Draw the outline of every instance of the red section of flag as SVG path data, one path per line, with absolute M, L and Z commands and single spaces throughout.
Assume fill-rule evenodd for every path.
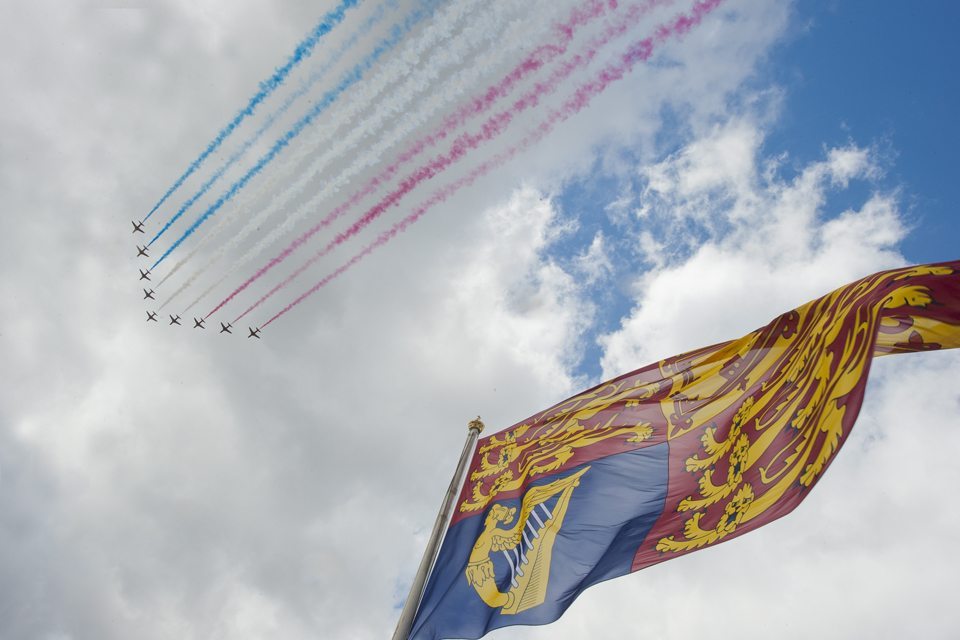
M 923 351 L 960 346 L 960 262 L 896 269 L 866 277 L 785 314 L 744 338 L 661 362 L 661 370 L 672 375 L 671 410 L 666 411 L 670 447 L 669 482 L 664 511 L 635 555 L 634 570 L 739 536 L 794 510 L 823 474 L 852 429 L 863 400 L 870 364 L 875 355 Z

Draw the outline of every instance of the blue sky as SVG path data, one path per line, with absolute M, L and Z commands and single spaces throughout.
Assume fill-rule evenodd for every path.
M 884 181 L 886 188 L 901 188 L 915 225 L 901 247 L 907 258 L 919 262 L 940 261 L 957 258 L 960 234 L 960 175 L 957 168 L 957 153 L 960 148 L 960 77 L 953 65 L 960 57 L 960 7 L 956 2 L 933 0 L 918 3 L 882 2 L 800 2 L 795 8 L 792 31 L 786 42 L 774 50 L 763 74 L 786 90 L 783 118 L 766 143 L 769 154 L 785 152 L 802 163 L 818 156 L 824 144 L 839 144 L 849 139 L 861 144 L 876 145 L 889 154 L 888 174 Z
M 768 158 L 783 156 L 778 173 L 787 180 L 808 164 L 823 158 L 826 148 L 851 144 L 871 148 L 881 160 L 880 172 L 865 180 L 855 180 L 833 195 L 822 214 L 826 220 L 861 201 L 871 189 L 897 193 L 910 232 L 898 246 L 908 261 L 919 263 L 956 259 L 960 245 L 960 178 L 955 157 L 960 146 L 960 77 L 949 62 L 960 60 L 960 6 L 948 1 L 925 2 L 921 5 L 886 2 L 808 2 L 794 4 L 788 28 L 779 43 L 772 47 L 748 82 L 756 91 L 775 90 L 779 96 L 777 111 L 760 150 Z M 566 180 L 556 198 L 559 209 L 576 223 L 576 230 L 552 245 L 549 255 L 565 265 L 588 245 L 599 230 L 613 246 L 623 230 L 604 213 L 628 192 L 634 196 L 643 189 L 636 175 L 623 169 L 612 172 L 598 161 L 590 172 Z M 623 263 L 632 265 L 595 287 L 593 298 L 597 305 L 595 332 L 585 336 L 577 373 L 590 379 L 598 379 L 602 350 L 595 337 L 616 328 L 634 303 L 628 288 L 636 255 L 621 246 Z M 690 141 L 682 117 L 676 118 L 679 129 L 666 124 L 658 142 L 660 155 L 669 155 Z M 639 228 L 651 222 L 632 223 L 629 243 Z M 638 162 L 628 148 L 616 152 Z M 668 110 L 661 114 L 667 124 L 674 117 Z

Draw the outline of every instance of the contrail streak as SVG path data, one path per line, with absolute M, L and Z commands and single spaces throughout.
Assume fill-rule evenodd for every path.
M 172 295 L 171 299 L 189 286 L 215 263 L 250 235 L 264 226 L 267 219 L 300 196 L 304 188 L 338 157 L 350 157 L 355 149 L 363 148 L 360 156 L 346 169 L 336 171 L 336 177 L 325 185 L 322 192 L 298 208 L 241 257 L 213 284 L 188 306 L 188 310 L 224 280 L 259 254 L 316 208 L 315 203 L 334 193 L 361 171 L 376 164 L 385 152 L 407 137 L 441 108 L 474 86 L 496 65 L 530 39 L 532 33 L 525 19 L 507 23 L 509 13 L 518 8 L 536 15 L 539 9 L 548 9 L 554 0 L 539 0 L 528 5 L 510 4 L 492 12 L 489 3 L 485 14 L 474 20 L 453 39 L 451 48 L 436 53 L 431 59 L 439 62 L 425 67 L 385 100 L 380 102 L 374 115 L 365 121 L 318 158 L 300 180 L 288 190 L 286 197 L 277 197 L 242 229 L 216 251 L 202 268 L 196 272 Z M 445 69 L 474 58 L 473 51 L 490 41 L 503 42 L 503 46 L 493 47 L 487 55 L 457 72 L 448 84 L 434 88 L 433 84 Z M 430 97 L 422 101 L 417 110 L 410 112 L 405 106 L 429 89 Z M 376 138 L 376 145 L 360 147 L 361 142 L 368 137 Z M 388 121 L 393 128 L 385 132 L 378 130 Z M 538 26 L 546 31 L 545 21 L 538 21 Z
M 367 35 L 383 18 L 387 8 L 394 12 L 398 7 L 398 0 L 385 0 L 350 37 L 328 61 L 318 69 L 315 69 L 296 91 L 289 95 L 282 106 L 264 122 L 251 139 L 246 143 L 241 151 L 242 154 L 263 135 L 277 119 L 286 113 L 295 101 L 304 95 L 320 81 L 332 67 L 338 63 L 344 54 L 348 52 L 356 43 L 359 39 Z M 210 230 L 191 251 L 188 255 L 181 259 L 154 287 L 159 288 L 197 254 L 209 238 L 231 221 L 231 219 L 219 219 L 214 229 Z M 160 306 L 161 310 L 170 300 L 172 296 Z M 236 161 L 232 156 L 228 164 Z
M 266 321 L 261 327 L 267 326 L 282 316 L 379 247 L 385 244 L 419 219 L 431 208 L 443 202 L 460 189 L 470 184 L 540 141 L 560 123 L 578 113 L 611 84 L 622 79 L 638 63 L 649 59 L 656 46 L 675 36 L 685 34 L 700 23 L 704 17 L 721 4 L 724 0 L 699 0 L 692 8 L 690 15 L 682 14 L 669 23 L 658 27 L 654 35 L 632 44 L 616 63 L 607 66 L 592 80 L 580 86 L 571 98 L 566 101 L 560 109 L 555 110 L 534 130 L 518 144 L 480 165 L 464 177 L 439 190 L 418 208 L 379 236 L 362 250 L 299 296 Z M 305 265 L 242 314 L 241 318 L 281 288 L 308 265 Z M 327 248 L 333 248 L 335 244 L 331 242 Z
M 423 182 L 431 179 L 465 157 L 471 151 L 499 136 L 518 115 L 531 108 L 538 106 L 542 98 L 552 93 L 575 71 L 589 64 L 603 48 L 616 38 L 623 35 L 652 9 L 663 4 L 668 4 L 670 0 L 648 0 L 632 6 L 624 15 L 607 25 L 602 34 L 592 39 L 584 51 L 559 64 L 547 80 L 535 83 L 534 87 L 511 105 L 508 109 L 492 116 L 473 134 L 466 133 L 459 136 L 451 145 L 449 152 L 436 158 L 407 176 L 397 188 L 365 213 L 346 230 L 338 234 L 326 249 L 320 252 L 324 255 L 350 238 L 368 225 L 393 206 Z M 286 259 L 343 212 L 339 207 L 295 240 L 240 286 L 205 317 L 210 315 L 226 304 L 247 287 Z M 405 162 L 402 158 L 384 173 L 394 173 Z M 444 138 L 449 134 L 442 130 L 430 137 Z
M 376 164 L 386 151 L 409 135 L 434 112 L 467 88 L 466 76 L 482 78 L 492 61 L 498 61 L 506 51 L 507 47 L 495 47 L 496 52 L 458 72 L 448 87 L 433 89 L 432 84 L 446 68 L 474 58 L 474 50 L 490 41 L 509 42 L 516 37 L 517 46 L 522 46 L 523 36 L 530 37 L 530 30 L 522 20 L 516 23 L 513 30 L 505 34 L 501 31 L 506 20 L 505 12 L 492 11 L 488 11 L 457 36 L 453 49 L 441 52 L 441 63 L 425 68 L 392 96 L 392 102 L 384 103 L 377 114 L 361 127 L 356 127 L 334 147 L 318 158 L 300 181 L 253 219 L 239 235 L 240 239 L 261 226 L 270 215 L 288 205 L 301 195 L 305 187 L 329 169 L 334 159 L 353 153 L 364 139 L 375 136 L 379 142 L 371 146 L 364 145 L 362 155 L 344 170 L 337 170 L 334 178 L 323 186 L 323 190 L 301 205 L 243 256 L 236 267 L 257 255 L 290 230 L 301 220 L 319 208 L 324 199 L 336 193 L 358 173 Z M 419 112 L 410 114 L 405 106 L 427 90 L 433 90 L 433 99 L 425 101 Z M 395 125 L 388 134 L 378 130 L 388 119 L 392 119 Z M 535 2 L 527 7 L 533 14 L 539 8 Z
M 337 131 L 348 125 L 360 114 L 374 104 L 379 113 L 393 101 L 397 100 L 398 91 L 403 91 L 406 84 L 400 84 L 407 76 L 417 77 L 429 72 L 435 59 L 444 53 L 429 50 L 449 40 L 460 23 L 469 18 L 476 20 L 471 14 L 480 9 L 488 10 L 491 4 L 490 0 L 461 0 L 450 5 L 438 16 L 434 18 L 418 37 L 407 44 L 403 50 L 397 52 L 382 69 L 354 92 L 349 103 L 337 109 L 336 118 L 313 130 L 310 143 L 298 148 L 299 160 L 311 157 L 316 148 L 334 143 L 342 143 Z M 279 183 L 286 186 L 286 200 L 293 198 L 307 186 L 313 177 L 313 170 L 301 171 L 298 181 L 290 185 L 286 184 L 289 177 L 278 173 L 262 185 L 261 191 L 273 192 Z M 424 68 L 418 70 L 421 60 L 425 60 Z M 316 167 L 318 163 L 314 161 L 310 168 Z M 270 210 L 279 209 L 278 204 Z M 426 52 L 431 54 L 424 59 Z
M 336 110 L 331 119 L 313 130 L 309 140 L 300 145 L 297 151 L 284 159 L 284 165 L 295 165 L 299 159 L 315 153 L 317 149 L 329 148 L 314 161 L 310 169 L 300 172 L 300 177 L 280 194 L 271 197 L 270 204 L 249 220 L 243 228 L 215 251 L 201 268 L 194 272 L 164 303 L 168 303 L 251 234 L 260 229 L 268 218 L 296 200 L 330 161 L 357 146 L 361 139 L 377 133 L 377 128 L 392 118 L 398 123 L 408 121 L 406 114 L 402 119 L 396 117 L 417 94 L 429 88 L 429 83 L 436 80 L 442 68 L 472 57 L 472 49 L 491 37 L 489 32 L 480 33 L 485 29 L 492 30 L 512 10 L 523 8 L 510 0 L 470 0 L 449 6 L 415 39 L 400 51 L 373 77 L 352 93 L 348 102 Z M 291 179 L 288 174 L 279 169 L 269 180 L 258 187 L 258 193 L 274 192 L 278 181 Z M 346 136 L 336 134 L 375 104 L 374 114 L 351 129 Z M 241 215 L 246 207 L 236 207 L 220 220 L 217 229 Z M 432 47 L 453 39 L 454 50 L 431 51 Z M 467 19 L 468 27 L 454 38 L 454 28 Z M 506 11 L 501 5 L 497 11 L 490 11 L 490 6 L 507 4 Z M 481 9 L 486 9 L 478 19 L 471 15 Z M 391 89 L 410 73 L 411 79 Z M 202 239 L 200 245 L 213 235 L 211 231 Z M 419 67 L 421 58 L 428 62 Z
M 363 78 L 364 73 L 372 67 L 384 53 L 390 50 L 417 24 L 432 13 L 436 6 L 441 0 L 421 0 L 419 8 L 412 13 L 400 24 L 394 26 L 391 35 L 380 42 L 373 52 L 351 70 L 344 74 L 337 87 L 327 92 L 317 104 L 292 127 L 279 138 L 265 155 L 197 218 L 151 267 L 151 271 L 175 250 L 204 222 L 212 216 L 253 178 L 259 174 L 265 166 L 339 97 L 343 92 Z M 157 235 L 152 242 L 171 226 L 176 220 L 176 215 Z
M 554 27 L 557 35 L 554 41 L 538 47 L 503 77 L 445 119 L 438 131 L 417 141 L 404 151 L 394 163 L 370 181 L 347 201 L 336 208 L 319 225 L 326 226 L 391 179 L 402 166 L 464 125 L 472 118 L 481 115 L 494 106 L 499 100 L 507 97 L 518 84 L 565 53 L 577 31 L 610 10 L 617 9 L 617 0 L 589 0 L 572 10 L 566 21 Z M 227 278 L 231 273 L 227 273 L 200 295 L 187 309 L 191 308 Z M 220 309 L 253 280 L 243 285 L 216 308 Z
M 175 219 L 180 218 L 199 198 L 203 197 L 216 182 L 246 153 L 279 118 L 283 116 L 296 101 L 304 95 L 326 75 L 356 43 L 358 39 L 368 34 L 370 30 L 382 20 L 387 8 L 396 9 L 398 0 L 388 0 L 379 6 L 365 21 L 338 49 L 321 67 L 313 71 L 297 90 L 289 94 L 282 105 L 268 116 L 254 134 L 247 139 L 189 199 L 184 202 L 175 215 Z M 179 262 L 156 286 L 157 288 L 178 270 L 190 256 Z M 153 243 L 151 239 L 148 247 Z
M 300 42 L 286 63 L 277 69 L 271 77 L 261 82 L 259 91 L 252 96 L 245 107 L 228 123 L 208 145 L 201 155 L 192 162 L 184 173 L 174 183 L 154 206 L 144 219 L 148 220 L 153 214 L 190 175 L 197 170 L 203 161 L 220 146 L 223 142 L 244 119 L 252 115 L 257 106 L 282 84 L 293 68 L 310 55 L 320 39 L 341 22 L 348 10 L 357 6 L 359 0 L 343 0 L 336 8 L 327 13 L 304 40 Z

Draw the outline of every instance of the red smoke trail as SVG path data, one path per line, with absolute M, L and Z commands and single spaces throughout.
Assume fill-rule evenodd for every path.
M 493 106 L 501 98 L 505 97 L 523 80 L 565 53 L 577 30 L 609 11 L 618 9 L 618 0 L 591 0 L 572 10 L 567 20 L 554 28 L 558 34 L 556 42 L 540 46 L 497 83 L 447 117 L 435 132 L 415 142 L 390 165 L 308 231 L 291 247 L 272 260 L 207 314 L 205 318 L 216 312 L 267 271 L 281 261 L 307 239 L 340 217 L 363 199 L 391 180 L 402 167 L 427 149 L 448 137 L 472 118 L 482 114 Z M 668 3 L 674 0 L 646 0 L 650 4 Z
M 566 24 L 560 25 L 561 45 L 543 45 L 498 83 L 448 117 L 436 132 L 417 141 L 391 165 L 348 200 L 295 240 L 230 294 L 204 317 L 209 317 L 275 266 L 279 264 L 317 233 L 328 226 L 354 205 L 396 174 L 398 170 L 427 148 L 448 137 L 471 118 L 481 114 L 493 106 L 500 97 L 506 96 L 519 81 L 565 52 L 576 28 L 603 14 L 608 9 L 617 8 L 617 0 L 609 0 L 605 3 L 595 1 L 575 10 Z M 514 103 L 511 108 L 488 119 L 477 135 L 462 134 L 455 140 L 446 156 L 440 156 L 407 177 L 397 189 L 384 198 L 310 260 L 311 264 L 361 230 L 424 181 L 432 178 L 465 156 L 467 152 L 496 137 L 522 112 L 538 105 L 541 98 L 555 91 L 563 80 L 592 60 L 601 48 L 636 24 L 643 16 L 658 5 L 669 4 L 674 0 L 646 0 L 629 9 L 624 17 L 589 44 L 586 51 L 565 62 L 545 81 L 537 83 L 532 90 Z
M 724 0 L 699 0 L 693 7 L 690 15 L 681 14 L 670 23 L 657 28 L 654 35 L 632 45 L 619 61 L 606 67 L 595 79 L 580 86 L 574 95 L 564 103 L 560 109 L 552 111 L 546 119 L 517 145 L 481 164 L 467 175 L 437 191 L 425 202 L 413 212 L 382 233 L 371 243 L 345 263 L 322 279 L 282 309 L 261 326 L 266 327 L 375 250 L 389 241 L 418 220 L 431 208 L 445 201 L 458 190 L 471 184 L 505 162 L 527 150 L 548 135 L 557 125 L 578 113 L 611 84 L 622 79 L 638 63 L 649 59 L 655 47 L 673 36 L 685 34 L 700 23 L 704 17 L 719 6 Z M 244 316 L 301 272 L 308 266 L 309 262 L 244 312 Z

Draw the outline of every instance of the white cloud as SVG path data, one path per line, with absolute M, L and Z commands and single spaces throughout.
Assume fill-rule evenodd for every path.
M 655 266 L 636 280 L 636 305 L 619 329 L 602 338 L 604 375 L 610 376 L 701 345 L 737 337 L 763 324 L 776 315 L 858 277 L 904 262 L 895 248 L 906 232 L 894 195 L 876 191 L 856 207 L 829 218 L 825 209 L 831 198 L 855 179 L 869 180 L 878 174 L 877 163 L 868 150 L 854 147 L 827 150 L 824 160 L 811 163 L 791 179 L 781 179 L 759 152 L 764 132 L 748 119 L 739 119 L 718 127 L 659 164 L 639 170 L 648 183 L 646 198 L 653 202 L 662 231 L 645 230 L 638 241 L 641 251 Z M 706 228 L 706 238 L 692 230 Z
M 473 234 L 473 249 L 460 264 L 455 280 L 456 297 L 452 302 L 459 320 L 450 324 L 472 336 L 482 336 L 491 343 L 501 343 L 543 381 L 564 379 L 575 355 L 571 350 L 572 344 L 589 324 L 592 312 L 589 303 L 579 297 L 577 282 L 550 259 L 540 257 L 558 231 L 556 214 L 550 202 L 533 189 L 527 188 L 515 193 L 506 205 L 488 211 L 479 232 Z M 477 314 L 474 304 L 489 305 L 482 314 Z
M 584 285 L 593 285 L 613 272 L 614 268 L 606 249 L 604 236 L 602 232 L 598 232 L 594 237 L 589 246 L 581 253 L 575 257 L 574 264 L 575 269 L 585 278 Z
M 643 197 L 668 198 L 675 207 L 680 202 L 703 198 L 721 189 L 732 199 L 749 201 L 756 188 L 756 156 L 763 135 L 747 120 L 716 126 L 710 134 L 692 142 L 682 150 L 667 160 L 641 169 L 641 175 L 646 179 L 647 187 Z M 677 217 L 708 217 L 710 212 L 690 205 L 681 210 L 676 210 Z

